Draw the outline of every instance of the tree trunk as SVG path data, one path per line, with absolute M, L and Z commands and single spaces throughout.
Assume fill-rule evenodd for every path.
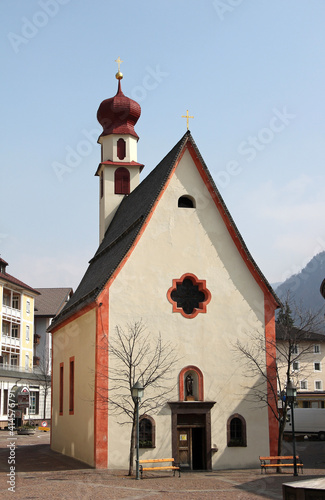
M 287 411 L 287 403 L 286 401 L 283 410 L 282 417 L 279 421 L 279 427 L 278 446 L 278 456 L 282 456 L 282 447 L 284 434 L 284 430 L 286 425 Z M 281 467 L 277 467 L 277 472 L 281 472 Z
M 46 404 L 47 394 L 47 390 L 45 390 L 44 393 L 44 397 L 43 412 L 43 418 L 45 421 L 46 417 Z
M 129 476 L 133 475 L 134 467 L 134 454 L 136 438 L 136 412 L 134 409 L 132 427 L 131 432 L 130 445 L 129 464 L 129 470 L 128 474 Z

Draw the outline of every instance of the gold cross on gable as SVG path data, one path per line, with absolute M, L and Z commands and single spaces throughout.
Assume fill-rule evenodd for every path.
M 120 59 L 120 55 L 117 60 L 114 61 L 118 63 L 118 72 L 120 72 L 120 65 L 123 61 Z
M 194 120 L 194 116 L 189 116 L 189 113 L 187 109 L 187 113 L 186 115 L 182 115 L 182 118 L 186 118 L 187 120 L 187 130 L 189 130 L 189 118 L 193 118 Z

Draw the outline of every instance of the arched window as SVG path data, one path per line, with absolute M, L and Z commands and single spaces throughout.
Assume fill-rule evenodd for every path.
M 130 192 L 130 174 L 128 170 L 124 167 L 119 167 L 115 172 L 115 194 L 129 194 Z
M 147 415 L 143 415 L 140 419 L 139 426 L 139 448 L 151 448 L 155 447 L 155 422 L 153 418 Z
M 126 143 L 124 139 L 120 138 L 117 142 L 117 157 L 121 160 L 123 160 L 125 158 L 126 154 Z
M 244 418 L 239 414 L 234 414 L 228 419 L 227 426 L 227 441 L 228 447 L 247 447 L 246 428 L 246 422 Z
M 195 208 L 195 202 L 193 198 L 189 196 L 181 196 L 178 200 L 178 207 L 183 208 Z
M 198 401 L 204 401 L 203 386 L 203 373 L 197 366 L 189 365 L 182 369 L 179 375 L 179 401 L 189 401 L 193 400 Z

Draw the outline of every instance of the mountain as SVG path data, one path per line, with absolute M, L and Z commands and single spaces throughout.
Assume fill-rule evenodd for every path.
M 323 307 L 322 316 L 324 320 L 325 301 L 320 292 L 320 286 L 325 277 L 325 250 L 312 258 L 308 264 L 298 273 L 290 277 L 275 289 L 276 293 L 281 300 L 284 301 L 289 291 L 290 297 L 297 305 L 301 304 L 303 309 L 317 311 Z M 324 333 L 325 331 L 325 319 L 324 321 Z

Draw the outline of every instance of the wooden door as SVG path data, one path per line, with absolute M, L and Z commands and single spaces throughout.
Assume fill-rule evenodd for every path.
M 192 469 L 191 458 L 191 428 L 179 428 L 178 431 L 178 461 L 181 467 L 185 469 Z

